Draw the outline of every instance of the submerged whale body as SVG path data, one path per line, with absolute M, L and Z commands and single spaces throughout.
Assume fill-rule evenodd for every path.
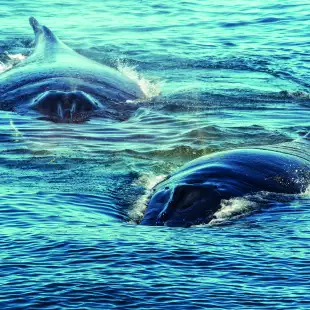
M 296 194 L 305 191 L 310 181 L 310 142 L 306 137 L 295 142 L 279 145 L 274 147 L 243 149 L 221 152 L 199 158 L 184 166 L 155 187 L 154 192 L 150 199 L 144 216 L 140 224 L 163 226 L 161 225 L 187 227 L 194 225 L 208 223 L 214 218 L 214 213 L 221 208 L 221 201 L 263 191 L 275 193 Z
M 145 97 L 138 84 L 126 77 L 116 70 L 88 59 L 72 50 L 57 38 L 47 27 L 40 25 L 36 19 L 32 17 L 28 20 L 35 33 L 35 47 L 33 52 L 27 59 L 8 71 L 0 75 L 0 109 L 26 113 L 30 111 L 37 111 L 51 119 L 58 120 L 78 121 L 93 115 L 99 115 L 121 117 L 126 114 L 126 109 L 130 109 L 129 104 L 123 104 L 128 100 L 133 100 Z

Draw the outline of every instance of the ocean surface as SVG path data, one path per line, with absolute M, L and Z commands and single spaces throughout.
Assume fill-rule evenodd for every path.
M 310 131 L 310 1 L 230 1 L 226 0 L 212 1 L 195 0 L 189 1 L 128 0 L 124 1 L 40 0 L 1 0 L 0 5 L 0 71 L 8 70 L 31 53 L 34 35 L 28 21 L 29 16 L 34 16 L 73 49 L 93 60 L 116 68 L 139 83 L 148 98 L 137 103 L 137 109 L 127 120 L 120 121 L 96 117 L 84 123 L 56 123 L 27 115 L 0 110 L 0 309 L 310 309 L 310 191 L 294 196 L 269 197 L 268 207 L 258 210 L 245 198 L 226 202 L 214 223 L 189 228 L 151 227 L 137 225 L 142 217 L 151 188 L 171 172 L 191 160 L 212 152 L 249 146 L 270 145 L 291 141 Z

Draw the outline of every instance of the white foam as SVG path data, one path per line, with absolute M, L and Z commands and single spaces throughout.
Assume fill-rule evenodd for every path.
M 22 61 L 26 59 L 26 56 L 22 54 L 18 53 L 20 54 L 8 54 L 7 52 L 7 56 L 12 60 L 20 62 L 21 61 Z
M 140 87 L 143 92 L 147 98 L 151 98 L 159 95 L 160 93 L 160 82 L 156 83 L 152 82 L 149 80 L 145 78 L 139 73 L 136 71 L 135 67 L 130 66 L 122 61 L 118 60 L 117 63 L 117 69 L 123 74 L 130 79 L 136 82 Z
M 231 199 L 227 200 L 222 200 L 221 204 L 221 208 L 214 214 L 215 218 L 210 221 L 209 225 L 222 223 L 228 220 L 235 219 L 246 214 L 250 213 L 253 209 L 257 208 L 257 203 L 250 201 L 245 198 L 241 197 Z
M 166 178 L 166 175 L 155 175 L 150 173 L 148 174 L 142 175 L 139 179 L 135 181 L 134 185 L 138 186 L 142 186 L 147 189 L 146 190 L 144 194 L 137 200 L 132 208 L 128 213 L 129 217 L 130 218 L 132 223 L 136 223 L 140 221 L 144 214 L 150 194 L 151 194 L 152 190 L 155 186 Z
M 14 136 L 17 138 L 18 137 L 22 137 L 23 135 L 18 129 L 15 125 L 12 119 L 10 121 L 10 125 L 14 132 Z
M 155 175 L 151 173 L 150 173 L 142 175 L 137 181 L 136 179 L 135 185 L 138 185 L 143 186 L 147 189 L 150 190 L 154 188 L 155 186 L 166 178 L 166 175 Z
M 7 56 L 8 60 L 6 63 L 0 62 L 0 73 L 2 73 L 9 70 L 15 65 L 20 62 L 24 61 L 26 58 L 26 56 L 22 54 L 10 54 L 6 52 L 4 54 Z
M 310 185 L 309 185 L 303 194 L 303 196 L 307 197 L 308 198 L 309 197 L 310 199 Z

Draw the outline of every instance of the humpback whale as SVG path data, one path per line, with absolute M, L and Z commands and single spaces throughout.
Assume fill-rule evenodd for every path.
M 94 115 L 122 117 L 130 105 L 125 101 L 144 98 L 144 93 L 136 82 L 126 77 L 117 70 L 88 59 L 74 51 L 57 38 L 51 30 L 38 22 L 35 18 L 30 17 L 29 21 L 35 35 L 35 46 L 31 55 L 24 61 L 0 75 L 0 109 L 18 112 L 24 114 L 30 111 L 36 111 L 48 118 L 57 121 L 82 121 Z
M 146 225 L 190 227 L 188 226 L 209 223 L 214 217 L 214 213 L 221 208 L 221 201 L 259 192 L 267 192 L 289 194 L 298 194 L 306 190 L 310 183 L 310 134 L 293 142 L 280 144 L 275 146 L 257 147 L 220 152 L 205 156 L 192 161 L 170 175 L 163 181 L 156 185 L 150 198 L 141 224 Z

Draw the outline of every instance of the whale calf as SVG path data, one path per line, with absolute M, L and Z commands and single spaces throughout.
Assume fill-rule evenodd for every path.
M 220 152 L 202 157 L 192 161 L 173 173 L 165 180 L 156 185 L 150 198 L 143 218 L 140 224 L 146 225 L 169 226 L 177 226 L 188 227 L 192 225 L 209 223 L 214 217 L 214 213 L 221 208 L 221 201 L 263 191 L 275 193 L 296 194 L 301 193 L 306 190 L 310 182 L 310 144 L 309 135 L 292 143 L 288 143 L 267 147 L 261 147 Z
M 35 46 L 31 55 L 24 61 L 0 75 L 0 109 L 25 113 L 35 110 L 53 120 L 81 121 L 94 114 L 123 117 L 128 106 L 124 102 L 146 97 L 136 82 L 126 77 L 116 70 L 90 60 L 74 51 L 58 39 L 49 28 L 40 24 L 35 18 L 30 17 L 29 21 L 35 35 Z

